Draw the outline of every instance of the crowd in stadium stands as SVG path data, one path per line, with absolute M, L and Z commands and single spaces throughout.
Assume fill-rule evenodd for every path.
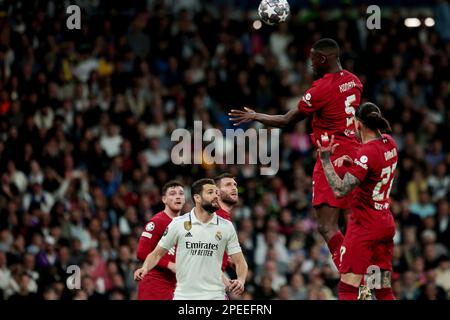
M 240 242 L 249 265 L 249 274 L 243 299 L 336 299 L 339 276 L 324 242 L 318 232 L 311 203 L 311 173 L 316 155 L 309 139 L 309 122 L 303 122 L 282 131 L 280 138 L 280 169 L 276 176 L 260 176 L 259 165 L 173 165 L 171 161 L 171 132 L 178 127 L 192 129 L 194 121 L 201 120 L 204 128 L 232 129 L 227 114 L 229 109 L 251 106 L 260 111 L 277 114 L 294 107 L 314 79 L 307 64 L 310 45 L 321 37 L 333 37 L 340 45 L 342 66 L 359 76 L 364 85 L 363 101 L 371 100 L 380 105 L 391 125 L 399 150 L 398 174 L 392 190 L 392 210 L 399 228 L 395 237 L 393 287 L 398 299 L 450 299 L 450 43 L 449 38 L 450 8 L 448 2 L 438 0 L 435 27 L 405 28 L 400 12 L 393 7 L 383 17 L 380 30 L 367 30 L 365 7 L 343 7 L 337 16 L 331 16 L 327 10 L 293 10 L 288 22 L 276 27 L 253 28 L 255 8 L 245 10 L 216 6 L 217 0 L 204 11 L 199 1 L 154 1 L 139 6 L 137 1 L 90 1 L 82 12 L 82 30 L 67 30 L 64 2 L 49 1 L 42 7 L 39 2 L 9 1 L 0 19 L 0 299 L 136 299 L 136 286 L 132 272 L 142 264 L 136 258 L 137 242 L 146 222 L 162 208 L 160 189 L 169 179 L 177 178 L 186 185 L 188 204 L 185 211 L 191 208 L 189 186 L 195 179 L 214 176 L 226 171 L 236 175 L 241 200 L 234 214 Z M 81 267 L 81 290 L 69 290 L 66 285 L 70 264 Z

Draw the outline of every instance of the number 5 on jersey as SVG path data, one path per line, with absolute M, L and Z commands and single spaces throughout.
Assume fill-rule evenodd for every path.
M 348 127 L 352 125 L 354 120 L 355 110 L 355 109 L 352 105 L 356 100 L 356 96 L 357 95 L 353 94 L 347 97 L 345 101 L 345 110 L 346 114 L 350 116 L 346 118 L 346 126 Z

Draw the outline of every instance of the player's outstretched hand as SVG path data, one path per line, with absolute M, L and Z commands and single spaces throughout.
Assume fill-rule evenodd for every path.
M 335 167 L 342 167 L 343 165 L 348 166 L 352 164 L 353 162 L 352 158 L 347 155 L 344 155 L 344 156 L 337 158 L 333 163 Z
M 245 111 L 232 109 L 228 114 L 230 116 L 229 120 L 233 122 L 234 122 L 233 126 L 238 126 L 244 123 L 246 123 L 254 120 L 255 118 L 256 112 L 250 108 L 244 107 Z
M 140 268 L 136 270 L 134 274 L 134 279 L 135 281 L 139 281 L 142 280 L 147 273 L 148 272 L 147 270 L 143 268 Z
M 332 135 L 331 138 L 330 143 L 329 141 L 328 145 L 322 145 L 320 141 L 321 140 L 316 140 L 316 141 L 318 148 L 317 150 L 321 159 L 328 158 L 329 158 L 339 144 L 335 143 L 334 140 L 334 135 Z
M 241 295 L 244 291 L 244 283 L 238 279 L 233 279 L 235 280 L 230 280 L 230 282 L 229 291 L 233 294 L 237 295 Z

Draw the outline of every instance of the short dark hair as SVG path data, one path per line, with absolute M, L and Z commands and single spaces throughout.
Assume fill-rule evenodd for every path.
M 162 193 L 164 196 L 169 188 L 170 188 L 179 186 L 183 188 L 184 187 L 183 184 L 178 181 L 174 180 L 172 180 L 164 184 L 164 186 L 162 188 Z
M 227 172 L 223 173 L 219 175 L 214 178 L 214 183 L 215 181 L 216 186 L 220 185 L 221 180 L 225 178 L 229 178 L 234 179 L 236 178 L 230 173 Z
M 312 47 L 316 50 L 318 50 L 322 51 L 326 53 L 335 53 L 338 57 L 339 55 L 340 47 L 336 41 L 330 38 L 323 38 L 314 43 Z
M 210 184 L 215 185 L 215 181 L 213 179 L 203 178 L 204 179 L 200 179 L 194 182 L 191 187 L 191 195 L 192 199 L 194 202 L 195 204 L 194 195 L 198 194 L 199 196 L 203 190 L 203 186 L 207 184 Z
M 374 131 L 379 131 L 383 133 L 387 132 L 391 132 L 391 128 L 389 123 L 383 116 L 378 106 L 371 102 L 366 102 L 361 104 L 357 110 L 355 116 L 358 120 L 362 122 L 363 125 L 370 129 Z

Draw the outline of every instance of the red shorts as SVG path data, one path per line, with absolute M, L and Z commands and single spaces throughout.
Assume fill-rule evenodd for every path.
M 344 197 L 340 198 L 336 198 L 326 178 L 320 158 L 317 158 L 313 173 L 313 186 L 312 203 L 314 207 L 324 204 L 328 204 L 329 206 L 344 209 L 349 209 L 350 205 L 351 193 Z M 353 159 L 359 145 L 356 140 L 353 142 L 340 142 L 337 138 L 335 141 L 340 144 L 330 158 L 332 162 L 336 159 L 344 155 L 348 155 Z M 342 178 L 348 170 L 348 167 L 343 166 L 339 168 L 335 167 L 336 173 Z
M 377 266 L 382 270 L 392 271 L 393 249 L 393 238 L 395 234 L 395 223 L 390 223 L 391 217 L 380 217 L 380 227 L 374 228 L 367 228 L 361 225 L 355 218 L 353 214 L 350 214 L 346 233 L 340 251 L 340 262 L 339 271 L 341 274 L 345 273 L 364 274 L 368 273 L 369 266 Z
M 138 300 L 173 300 L 173 297 L 176 284 L 146 276 L 138 284 Z

